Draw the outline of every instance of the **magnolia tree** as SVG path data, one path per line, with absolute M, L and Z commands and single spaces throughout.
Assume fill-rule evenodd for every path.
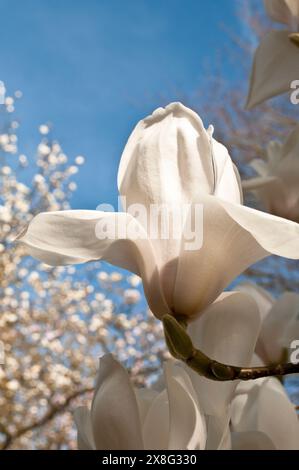
M 298 295 L 292 291 L 298 277 L 293 271 L 299 256 L 299 229 L 297 210 L 297 129 L 293 113 L 287 114 L 288 106 L 279 109 L 263 103 L 270 117 L 261 128 L 266 116 L 261 109 L 253 112 L 256 119 L 239 108 L 235 93 L 230 93 L 230 107 L 220 106 L 213 122 L 220 126 L 206 128 L 196 112 L 180 103 L 172 103 L 156 110 L 137 124 L 126 145 L 119 164 L 118 185 L 124 208 L 123 212 L 71 211 L 66 202 L 71 183 L 68 178 L 83 159 L 77 156 L 77 164 L 69 166 L 59 146 L 50 140 L 47 127 L 41 127 L 43 138 L 38 151 L 39 180 L 47 185 L 45 194 L 33 183 L 15 200 L 27 202 L 26 209 L 17 214 L 15 224 L 6 221 L 4 255 L 14 267 L 3 278 L 11 298 L 3 314 L 11 319 L 3 340 L 5 359 L 2 381 L 6 384 L 1 426 L 3 448 L 23 446 L 62 448 L 73 446 L 74 430 L 68 408 L 80 403 L 74 414 L 79 449 L 201 449 L 299 449 L 299 424 L 295 406 L 278 378 L 299 373 L 299 342 Z M 299 0 L 265 0 L 268 17 L 287 25 L 286 30 L 271 33 L 263 39 L 255 54 L 247 106 L 253 107 L 285 91 L 287 80 L 293 80 L 292 57 L 299 57 L 298 36 Z M 141 280 L 150 311 L 146 320 L 137 302 L 136 284 Z M 119 271 L 105 272 L 101 267 L 102 260 L 133 273 L 121 280 Z M 259 201 L 252 209 L 250 199 L 243 200 L 242 186 L 255 194 Z M 255 283 L 241 283 L 233 292 L 229 286 L 240 281 L 240 276 L 250 276 Z M 4 182 L 16 179 L 13 170 L 6 165 Z M 6 144 L 15 151 L 16 138 L 9 131 Z M 220 141 L 233 148 L 234 161 L 239 166 L 244 183 L 226 147 Z M 164 373 L 159 374 L 161 362 L 169 353 L 173 357 L 164 364 Z M 10 185 L 3 206 L 15 196 Z M 278 299 L 262 288 L 261 284 L 280 294 Z M 275 265 L 271 254 L 286 259 Z M 249 172 L 245 164 L 249 162 L 258 175 Z M 283 57 L 286 67 L 276 70 Z M 258 20 L 251 27 L 261 30 Z M 166 342 L 161 339 L 162 324 Z M 13 107 L 11 98 L 5 106 Z M 272 142 L 277 135 L 282 142 Z M 102 356 L 98 367 L 96 356 Z

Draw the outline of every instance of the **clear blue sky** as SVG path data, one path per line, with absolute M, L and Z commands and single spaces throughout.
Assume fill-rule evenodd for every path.
M 22 152 L 30 154 L 38 140 L 38 125 L 50 120 L 54 125 L 54 135 L 60 142 L 68 155 L 83 154 L 88 160 L 78 176 L 78 189 L 72 204 L 74 208 L 94 208 L 101 202 L 115 202 L 117 193 L 116 186 L 117 168 L 122 149 L 131 130 L 137 121 L 161 104 L 178 99 L 208 85 L 207 67 L 213 67 L 213 63 L 222 57 L 223 74 L 233 76 L 236 71 L 226 63 L 226 46 L 229 40 L 223 27 L 229 28 L 234 34 L 242 33 L 242 26 L 236 12 L 244 0 L 0 0 L 0 54 L 1 60 L 0 79 L 4 81 L 10 91 L 21 89 L 25 95 L 17 107 L 22 126 L 20 148 Z

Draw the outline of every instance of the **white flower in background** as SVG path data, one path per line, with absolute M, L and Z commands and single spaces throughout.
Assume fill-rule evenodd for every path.
M 290 401 L 283 386 L 276 378 L 266 378 L 248 382 L 241 382 L 238 386 L 231 407 L 231 428 L 232 448 L 236 450 L 299 450 L 299 423 L 297 414 L 294 406 Z
M 140 277 L 136 275 L 132 274 L 133 275 L 128 276 L 127 280 L 130 285 L 134 288 L 138 287 L 140 284 L 142 282 Z
M 277 300 L 262 288 L 251 283 L 241 283 L 237 289 L 250 295 L 254 298 L 259 308 L 262 322 L 262 326 L 255 351 L 265 364 L 276 363 L 284 360 L 287 352 L 291 352 L 290 348 L 293 341 L 299 339 L 299 295 L 292 292 L 286 292 Z
M 183 365 L 173 360 L 167 362 L 164 369 L 164 376 L 158 382 L 156 389 L 133 389 L 126 372 L 120 364 L 113 359 L 110 354 L 100 359 L 100 367 L 91 408 L 81 407 L 74 412 L 78 431 L 78 445 L 80 449 L 119 450 L 142 449 L 171 450 L 254 449 L 273 449 L 298 448 L 298 424 L 295 410 L 277 379 L 269 379 L 262 388 L 260 381 L 238 386 L 238 382 L 222 383 L 211 381 L 199 376 Z M 229 362 L 250 365 L 260 326 L 260 316 L 255 302 L 249 295 L 239 292 L 223 294 L 200 318 L 189 325 L 189 330 L 195 343 L 206 353 L 217 359 Z
M 120 194 L 126 197 L 126 205 L 138 204 L 145 208 L 149 215 L 153 204 L 167 207 L 170 219 L 178 208 L 188 205 L 189 211 L 186 221 L 196 224 L 195 207 L 203 207 L 203 219 L 197 230 L 203 229 L 203 244 L 191 250 L 186 247 L 185 232 L 185 220 L 175 226 L 176 237 L 171 235 L 166 239 L 154 239 L 140 220 L 125 212 L 118 213 L 80 210 L 42 213 L 35 217 L 19 238 L 31 255 L 50 265 L 73 264 L 102 259 L 133 272 L 142 278 L 144 289 L 151 311 L 159 318 L 166 314 L 194 317 L 215 300 L 227 285 L 250 265 L 272 253 L 291 258 L 299 258 L 299 225 L 289 221 L 242 206 L 242 196 L 238 171 L 234 166 L 225 147 L 212 138 L 212 130 L 206 131 L 200 118 L 196 113 L 179 103 L 173 103 L 164 108 L 159 108 L 150 116 L 139 122 L 129 139 L 122 156 L 119 169 L 118 182 Z M 98 230 L 108 224 L 127 229 L 127 236 L 107 237 L 107 232 Z
M 283 144 L 277 141 L 271 141 L 267 148 L 267 161 L 260 159 L 254 159 L 249 165 L 257 172 L 258 176 L 247 180 L 243 181 L 242 185 L 244 190 L 253 191 L 263 204 L 267 212 L 298 222 L 299 222 L 299 194 L 298 190 L 299 172 L 299 126 L 296 126 Z
M 273 21 L 284 24 L 286 29 L 273 30 L 269 32 L 262 38 L 259 46 L 256 51 L 252 68 L 249 93 L 247 103 L 247 107 L 250 109 L 268 99 L 281 94 L 290 90 L 291 82 L 298 79 L 299 73 L 299 0 L 264 0 L 265 6 L 268 15 Z
M 125 303 L 130 304 L 135 304 L 139 302 L 141 298 L 141 296 L 140 292 L 136 289 L 126 289 L 123 294 L 124 300 Z

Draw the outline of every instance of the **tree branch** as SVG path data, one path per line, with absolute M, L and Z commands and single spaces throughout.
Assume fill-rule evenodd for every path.
M 1 450 L 5 450 L 8 449 L 14 440 L 20 437 L 24 434 L 46 424 L 47 422 L 51 420 L 58 414 L 62 413 L 73 400 L 78 397 L 94 390 L 94 387 L 86 387 L 86 388 L 78 390 L 74 392 L 68 396 L 64 403 L 58 405 L 52 404 L 49 410 L 38 420 L 28 425 L 19 428 L 16 432 L 12 434 L 5 430 L 2 432 L 7 436 L 2 446 Z M 0 427 L 4 429 L 3 425 Z
M 240 367 L 221 363 L 208 357 L 201 351 L 195 348 L 186 330 L 187 325 L 183 318 L 177 319 L 170 315 L 164 315 L 163 322 L 166 342 L 170 352 L 174 357 L 185 362 L 191 368 L 200 375 L 214 381 L 253 380 L 264 377 L 277 376 L 299 373 L 299 364 L 288 363 L 284 364 L 277 364 L 261 367 Z

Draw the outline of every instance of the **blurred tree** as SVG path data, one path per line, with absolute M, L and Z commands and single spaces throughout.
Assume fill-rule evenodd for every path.
M 17 134 L 19 124 L 14 118 L 15 97 L 8 96 L 0 107 L 0 235 L 0 339 L 4 352 L 3 363 L 0 367 L 0 448 L 37 449 L 55 449 L 76 448 L 76 440 L 73 419 L 70 412 L 75 405 L 82 404 L 92 390 L 99 355 L 112 351 L 128 368 L 135 384 L 146 385 L 154 378 L 166 353 L 160 324 L 152 316 L 146 317 L 146 307 L 140 301 L 139 278 L 116 271 L 107 272 L 99 261 L 79 267 L 52 268 L 24 255 L 22 246 L 14 243 L 15 237 L 34 215 L 41 211 L 68 209 L 71 194 L 77 188 L 73 179 L 84 159 L 81 155 L 71 164 L 59 144 L 51 138 L 51 128 L 47 125 L 40 126 L 41 140 L 37 148 L 36 161 L 28 159 L 25 155 L 19 153 Z

